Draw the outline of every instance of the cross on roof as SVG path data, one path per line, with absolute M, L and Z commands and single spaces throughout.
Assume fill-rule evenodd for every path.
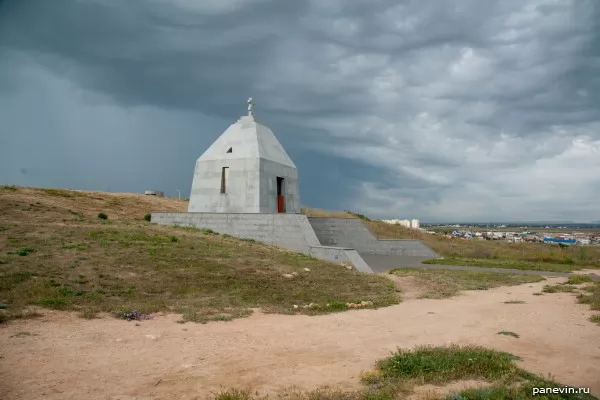
M 253 115 L 253 107 L 254 103 L 253 102 L 253 98 L 251 97 L 247 100 L 248 106 L 248 115 L 251 116 Z

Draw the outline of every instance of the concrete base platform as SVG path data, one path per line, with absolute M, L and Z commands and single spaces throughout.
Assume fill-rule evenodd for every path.
M 253 239 L 266 244 L 282 247 L 290 250 L 310 255 L 318 259 L 351 265 L 361 272 L 373 273 L 371 268 L 353 248 L 338 246 L 323 246 L 319 241 L 307 217 L 303 214 L 279 213 L 274 214 L 260 213 L 196 213 L 174 212 L 153 212 L 151 216 L 151 222 L 161 225 L 183 226 L 201 229 L 209 229 L 222 234 L 228 234 L 235 237 Z

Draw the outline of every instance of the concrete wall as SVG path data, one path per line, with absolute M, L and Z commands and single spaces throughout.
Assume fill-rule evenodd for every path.
M 261 213 L 278 213 L 277 192 L 277 177 L 285 178 L 282 189 L 285 200 L 286 213 L 300 213 L 300 206 L 297 169 L 264 159 L 260 159 L 260 196 L 259 200 Z
M 353 249 L 348 249 L 336 247 L 322 246 L 310 248 L 310 255 L 316 258 L 329 261 L 343 263 L 354 266 L 359 271 L 367 273 L 373 273 L 373 271 L 363 258 L 359 255 L 357 251 Z
M 259 212 L 259 159 L 225 159 L 222 160 L 197 161 L 194 173 L 188 209 L 189 212 L 212 212 L 217 213 L 221 212 L 244 213 Z M 221 193 L 222 167 L 229 167 L 226 181 L 226 193 Z
M 151 222 L 161 225 L 174 225 L 194 227 L 200 229 L 209 229 L 222 234 L 228 234 L 235 237 L 253 239 L 269 245 L 279 246 L 291 250 L 311 255 L 316 258 L 328 261 L 352 264 L 358 270 L 364 272 L 373 272 L 356 251 L 352 249 L 321 246 L 319 241 L 307 217 L 302 214 L 271 214 L 241 213 L 237 214 L 229 213 L 188 213 L 166 212 L 152 212 Z
M 389 255 L 398 255 L 415 257 L 435 258 L 439 256 L 432 250 L 420 241 L 416 240 L 377 240 L 360 219 L 352 218 L 331 218 L 312 217 L 308 218 L 313 229 L 322 246 L 333 246 L 356 249 L 358 253 Z
M 227 213 L 277 213 L 278 209 L 277 198 L 277 177 L 284 177 L 283 193 L 286 203 L 286 213 L 300 213 L 300 206 L 297 169 L 262 159 L 230 159 L 223 160 L 198 161 L 195 168 L 190 197 L 188 212 Z M 226 179 L 226 193 L 221 193 L 222 167 L 228 167 Z

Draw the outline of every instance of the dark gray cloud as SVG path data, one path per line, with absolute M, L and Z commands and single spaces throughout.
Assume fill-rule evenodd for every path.
M 61 2 L 0 0 L 0 180 L 24 184 L 139 191 L 151 187 L 188 190 L 194 159 L 245 110 L 244 98 L 254 96 L 260 119 L 271 126 L 300 168 L 302 203 L 326 208 L 349 208 L 382 217 L 433 219 L 597 219 L 600 212 L 595 204 L 600 191 L 600 5 L 596 0 L 516 0 L 441 2 L 374 0 L 311 0 L 288 2 L 269 0 L 228 0 L 199 2 L 191 0 L 66 0 Z

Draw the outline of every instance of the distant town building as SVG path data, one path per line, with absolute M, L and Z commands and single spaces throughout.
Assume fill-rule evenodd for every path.
M 393 219 L 389 220 L 383 220 L 381 221 L 390 224 L 394 224 L 403 226 L 409 228 L 416 229 L 420 229 L 420 221 L 416 219 L 409 220 L 407 219 L 399 220 L 401 219 Z
M 158 197 L 164 197 L 164 193 L 163 191 L 147 190 L 146 190 L 144 194 Z

